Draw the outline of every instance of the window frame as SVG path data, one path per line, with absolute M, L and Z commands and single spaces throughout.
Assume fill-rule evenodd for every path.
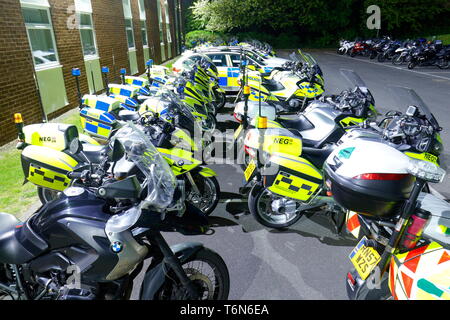
M 145 2 L 142 3 L 144 7 L 142 8 L 141 4 L 141 0 L 138 0 L 138 4 L 140 16 L 140 27 L 143 44 L 143 48 L 149 48 L 149 41 L 147 23 L 147 19 L 145 9 Z M 147 43 L 145 45 L 144 41 L 144 39 Z M 145 34 L 145 39 L 144 36 L 144 32 Z
M 23 17 L 22 9 L 24 8 L 40 10 L 46 10 L 47 16 L 49 22 L 48 24 L 36 23 L 27 23 L 24 17 L 24 24 L 26 29 L 27 35 L 28 40 L 32 57 L 33 64 L 36 71 L 41 70 L 50 69 L 58 67 L 61 67 L 54 31 L 52 20 L 52 17 L 50 13 L 50 7 L 45 5 L 22 3 L 21 1 L 21 13 Z M 29 31 L 30 29 L 35 30 L 49 30 L 51 35 L 52 42 L 54 47 L 56 61 L 46 62 L 40 64 L 36 64 L 35 59 L 33 53 L 33 49 Z
M 127 17 L 125 10 L 123 10 L 124 12 L 124 16 L 125 28 L 127 43 L 128 51 L 136 51 L 136 43 L 134 31 L 133 19 L 131 9 L 131 4 L 130 0 L 122 0 L 122 3 L 123 9 L 125 9 L 124 5 L 124 1 L 127 1 L 130 8 L 131 17 Z M 133 47 L 129 47 L 128 31 L 131 30 L 131 32 L 133 39 Z M 127 26 L 127 20 L 130 20 L 130 26 Z
M 98 51 L 94 22 L 93 21 L 92 12 L 87 12 L 80 11 L 76 12 L 79 23 L 78 28 L 79 26 L 80 38 L 81 43 L 84 59 L 85 60 L 91 60 L 99 58 Z M 95 50 L 95 54 L 84 54 L 84 47 L 83 40 L 81 34 L 81 30 L 91 30 L 93 38 Z M 82 27 L 81 22 L 81 14 L 85 14 L 89 16 L 91 24 L 91 27 Z
M 158 23 L 159 27 L 159 31 L 160 45 L 164 47 L 165 46 L 163 30 L 163 26 L 162 9 L 160 0 L 156 0 L 157 5 Z

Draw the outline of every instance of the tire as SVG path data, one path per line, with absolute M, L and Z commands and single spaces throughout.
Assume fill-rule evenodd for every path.
M 45 204 L 54 200 L 57 198 L 59 192 L 54 190 L 44 188 L 40 187 L 37 187 L 37 190 L 38 196 L 42 204 Z
M 226 102 L 226 97 L 225 93 L 219 92 L 215 92 L 216 100 L 216 113 L 225 106 Z
M 355 57 L 356 55 L 356 53 L 353 49 L 350 54 L 351 57 Z
M 217 125 L 217 121 L 215 115 L 212 113 L 208 112 L 207 119 L 203 121 L 203 129 L 206 131 L 211 132 L 215 130 Z
M 369 58 L 372 60 L 376 58 L 378 54 L 376 51 L 372 51 L 370 54 Z
M 404 58 L 400 55 L 395 55 L 392 59 L 392 64 L 396 65 L 400 65 L 403 64 L 404 60 Z
M 186 272 L 189 278 L 193 281 L 195 286 L 204 289 L 205 285 L 210 291 L 212 284 L 208 283 L 204 283 L 210 278 L 202 272 L 204 270 L 198 270 L 201 263 L 206 263 L 212 271 L 210 274 L 213 273 L 216 281 L 213 292 L 209 292 L 206 298 L 201 300 L 225 300 L 228 298 L 230 286 L 230 280 L 228 268 L 220 255 L 208 248 L 202 248 L 193 255 L 186 261 L 182 265 Z M 173 271 L 169 270 L 166 275 L 165 281 L 156 294 L 156 300 L 187 300 L 184 288 L 180 285 L 178 280 Z
M 339 49 L 338 47 L 337 52 L 339 55 L 343 55 L 344 54 L 344 50 L 340 48 Z
M 301 218 L 303 214 L 296 212 L 292 215 L 286 219 L 283 219 L 281 214 L 268 214 L 267 211 L 261 208 L 260 205 L 264 200 L 261 198 L 265 197 L 270 196 L 269 191 L 265 188 L 258 184 L 255 184 L 250 193 L 248 202 L 250 211 L 258 222 L 263 225 L 269 228 L 279 229 L 283 229 L 288 227 L 294 224 Z M 283 197 L 278 197 L 281 199 Z M 297 202 L 296 205 L 297 208 Z
M 220 194 L 220 186 L 218 182 L 216 177 L 204 177 L 198 173 L 191 176 L 202 194 L 199 200 L 198 195 L 193 194 L 193 190 L 191 188 L 191 184 L 187 179 L 186 183 L 186 189 L 187 201 L 201 211 L 206 215 L 210 215 L 214 210 L 219 202 Z M 207 198 L 204 195 L 207 187 L 209 191 L 209 197 Z M 203 199 L 208 199 L 207 202 Z
M 381 63 L 385 61 L 386 59 L 385 55 L 383 54 L 379 54 L 377 60 L 378 58 L 378 62 L 382 62 Z
M 407 67 L 409 68 L 407 69 L 414 69 L 416 65 L 416 63 L 414 62 L 409 62 Z
M 450 68 L 450 64 L 448 59 L 443 58 L 439 60 L 437 64 L 438 68 L 443 69 L 448 69 Z
M 388 286 L 388 281 L 389 279 L 388 272 L 385 272 L 381 280 L 380 289 L 368 289 L 366 281 L 363 286 L 359 289 L 358 297 L 356 297 L 356 300 L 387 300 L 391 298 L 392 296 L 390 290 Z M 356 270 L 353 267 L 352 271 Z

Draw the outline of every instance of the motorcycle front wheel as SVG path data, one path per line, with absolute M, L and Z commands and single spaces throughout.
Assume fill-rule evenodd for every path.
M 337 52 L 339 55 L 343 55 L 345 51 L 344 50 L 344 49 L 339 48 L 338 47 Z
M 378 58 L 378 62 L 384 62 L 386 60 L 386 56 L 383 54 L 379 54 L 377 60 Z
M 186 185 L 186 196 L 187 201 L 193 205 L 201 211 L 206 215 L 210 215 L 214 210 L 219 202 L 220 194 L 220 187 L 216 177 L 204 177 L 200 174 L 196 174 L 192 176 L 196 186 L 199 190 L 200 194 L 196 193 L 188 179 L 187 178 Z
M 409 68 L 407 69 L 414 69 L 416 65 L 416 63 L 411 61 L 410 63 L 409 61 L 409 63 L 407 67 Z
M 299 210 L 301 205 L 297 202 L 273 195 L 265 188 L 259 185 L 255 185 L 250 192 L 248 203 L 250 211 L 258 222 L 267 227 L 277 229 L 284 229 L 296 223 L 301 217 L 303 213 Z
M 392 63 L 395 65 L 400 65 L 404 62 L 404 58 L 400 55 L 395 55 L 392 59 Z
M 226 102 L 226 97 L 225 93 L 219 92 L 215 92 L 217 106 L 216 104 L 216 113 L 225 106 Z
M 230 282 L 228 269 L 225 263 L 219 254 L 207 248 L 203 248 L 198 251 L 182 264 L 182 266 L 188 277 L 193 283 L 198 290 L 200 300 L 226 300 L 229 294 Z M 157 293 L 156 300 L 188 300 L 189 296 L 186 289 L 180 283 L 174 272 L 170 269 L 167 273 L 163 284 Z
M 38 187 L 37 190 L 38 196 L 42 204 L 45 204 L 54 200 L 57 198 L 59 191 Z
M 378 53 L 376 51 L 372 51 L 369 57 L 371 60 L 375 59 L 377 57 Z

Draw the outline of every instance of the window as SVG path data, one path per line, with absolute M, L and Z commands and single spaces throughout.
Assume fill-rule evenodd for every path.
M 141 32 L 143 44 L 144 47 L 148 47 L 148 36 L 146 22 L 146 18 L 145 5 L 144 0 L 139 0 L 138 5 L 139 3 L 140 18 L 141 28 Z
M 29 1 L 22 1 L 22 11 L 29 40 L 35 66 L 39 68 L 54 65 L 58 65 L 58 58 L 52 24 L 48 7 L 48 4 L 41 7 L 35 5 L 37 4 L 46 3 L 46 1 L 38 2 L 36 0 L 32 7 L 27 7 Z
M 164 45 L 163 27 L 162 13 L 161 10 L 160 0 L 157 0 L 157 9 L 159 25 L 160 39 L 161 46 L 162 45 Z
M 131 11 L 130 0 L 122 0 L 124 13 L 125 21 L 126 34 L 127 36 L 128 47 L 130 50 L 135 48 L 134 34 L 133 27 L 132 15 Z
M 217 55 L 212 54 L 208 54 L 208 58 L 209 56 L 216 67 L 227 67 L 226 56 L 222 54 L 215 54 Z
M 230 57 L 232 64 L 233 67 L 240 67 L 241 61 L 241 56 L 239 55 L 230 55 Z
M 166 26 L 167 38 L 167 42 L 170 44 L 172 42 L 171 33 L 170 23 L 169 12 L 168 2 L 169 1 L 165 0 L 165 10 Z
M 75 6 L 79 21 L 79 27 L 83 53 L 85 57 L 97 57 L 97 48 L 93 23 L 91 1 L 89 0 L 75 0 Z

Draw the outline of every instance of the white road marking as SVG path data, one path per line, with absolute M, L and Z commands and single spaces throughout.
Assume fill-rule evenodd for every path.
M 359 59 L 357 59 L 332 53 L 328 52 L 323 52 L 326 54 L 336 56 L 338 57 L 350 59 L 358 61 L 372 64 L 382 66 L 388 67 L 394 69 L 416 73 L 422 75 L 426 75 L 432 77 L 443 79 L 449 81 L 450 81 L 450 78 L 436 75 L 428 73 L 421 72 L 404 68 L 386 64 Z

